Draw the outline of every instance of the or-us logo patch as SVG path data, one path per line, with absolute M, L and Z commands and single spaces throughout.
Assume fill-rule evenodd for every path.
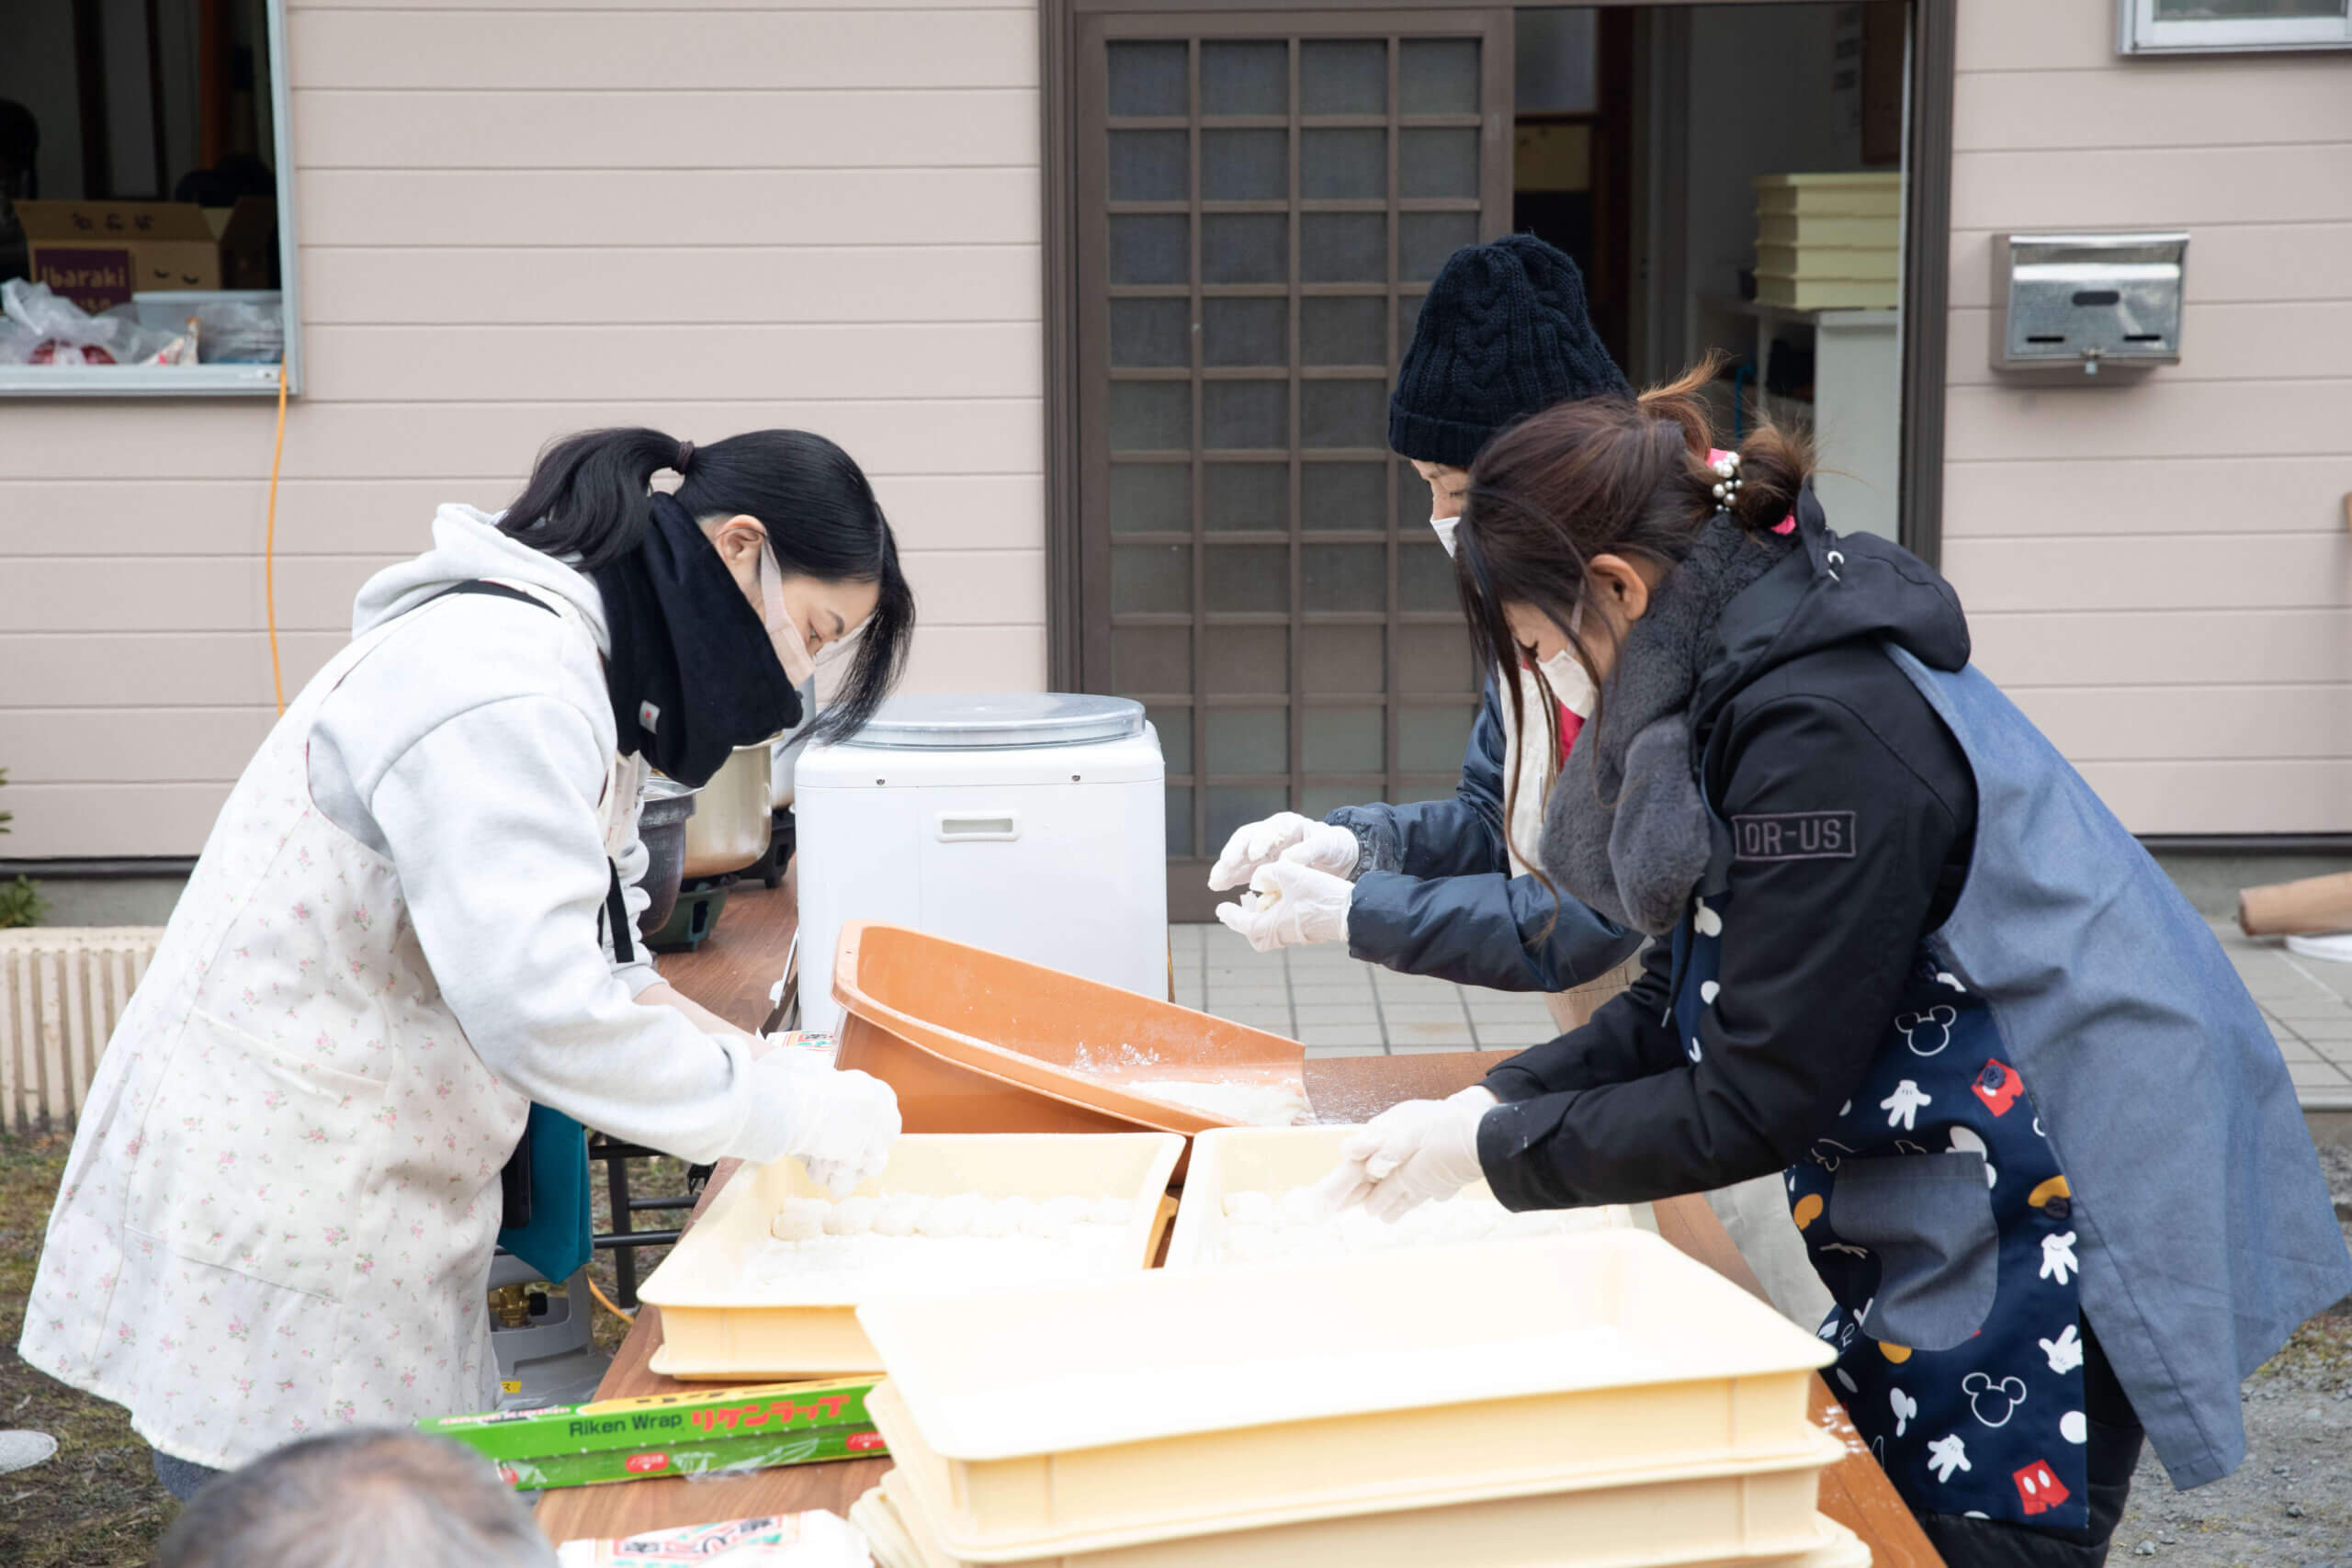
M 1731 820 L 1735 840 L 1735 860 L 1757 862 L 1855 858 L 1855 812 L 1850 810 L 1735 816 Z

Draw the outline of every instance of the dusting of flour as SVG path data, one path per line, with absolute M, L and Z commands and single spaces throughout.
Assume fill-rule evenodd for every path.
M 1391 1223 L 1379 1220 L 1359 1206 L 1330 1214 L 1315 1188 L 1298 1188 L 1280 1194 L 1246 1190 L 1227 1194 L 1216 1261 L 1240 1263 L 1338 1256 L 1406 1248 L 1463 1245 L 1484 1240 L 1555 1235 L 1606 1226 L 1602 1209 L 1510 1213 L 1490 1195 L 1467 1192 L 1450 1200 L 1421 1204 Z
M 1133 1204 L 1122 1199 L 990 1197 L 967 1192 L 934 1196 L 904 1193 L 830 1203 L 821 1199 L 792 1199 L 771 1219 L 771 1240 L 745 1264 L 748 1281 L 805 1298 L 861 1302 L 893 1295 L 953 1292 L 988 1287 L 1069 1282 L 1132 1273 L 1141 1262 L 1129 1225 Z
M 1306 1119 L 1311 1107 L 1298 1084 L 1214 1080 L 1142 1079 L 1124 1085 L 1141 1096 L 1181 1106 L 1230 1122 L 1254 1127 L 1289 1127 Z

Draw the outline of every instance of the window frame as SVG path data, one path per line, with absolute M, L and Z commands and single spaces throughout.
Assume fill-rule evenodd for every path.
M 217 364 L 166 367 L 0 366 L 0 399 L 120 399 L 275 397 L 279 390 L 280 365 Z M 288 395 L 302 391 L 302 352 L 296 236 L 295 186 L 290 164 L 291 132 L 290 93 L 286 66 L 286 0 L 265 0 L 266 45 L 269 56 L 272 139 L 285 342 L 282 365 Z
M 2165 21 L 2155 17 L 2156 0 L 2117 0 L 2118 52 L 2125 55 L 2343 50 L 2352 48 L 2352 11 L 2343 17 L 2245 17 Z

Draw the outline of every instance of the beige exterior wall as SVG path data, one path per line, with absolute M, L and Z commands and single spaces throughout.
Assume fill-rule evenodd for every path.
M 876 478 L 922 599 L 915 689 L 1035 688 L 1045 681 L 1036 8 L 1019 0 L 663 10 L 637 0 L 518 0 L 480 12 L 437 0 L 289 0 L 289 62 L 310 387 L 288 420 L 276 596 L 289 693 L 343 643 L 351 592 L 375 568 L 421 548 L 436 502 L 502 502 L 546 438 L 582 425 L 642 421 L 700 441 L 763 424 L 799 424 L 838 438 Z M 2320 53 L 2124 61 L 2112 52 L 2112 0 L 1968 0 L 1960 7 L 1944 561 L 1974 617 L 1979 657 L 2138 831 L 2219 833 L 2352 830 L 2352 550 L 2341 499 L 2352 487 L 2352 55 Z M 272 716 L 260 559 L 274 412 L 259 401 L 0 402 L 0 765 L 11 771 L 12 857 L 190 854 Z M 2132 386 L 2041 389 L 2001 383 L 1986 367 L 1988 235 L 2007 227 L 2179 225 L 2191 231 L 2185 363 Z
M 345 639 L 352 592 L 371 570 L 424 547 L 435 502 L 503 503 L 546 438 L 582 426 L 642 422 L 704 443 L 741 429 L 797 424 L 837 438 L 876 478 L 921 601 L 915 689 L 1038 688 L 1045 678 L 1036 9 L 1032 6 L 904 0 L 899 5 L 666 10 L 594 0 L 511 0 L 499 9 L 290 0 L 288 54 L 309 387 L 288 416 L 277 526 L 277 610 L 289 694 Z M 25 857 L 191 854 L 273 716 L 261 559 L 275 410 L 259 401 L 0 402 L 0 758 L 17 822 L 0 852 Z
M 2160 834 L 2352 830 L 2352 546 L 2343 499 L 2352 489 L 2352 54 L 2320 52 L 2126 60 L 2113 52 L 2114 0 L 1962 0 L 1955 119 L 1944 565 L 1973 616 L 1978 657 L 2135 830 Z M 2018 228 L 2182 227 L 2190 232 L 2182 361 L 2137 384 L 2036 389 L 2001 381 L 1987 367 L 1990 233 Z

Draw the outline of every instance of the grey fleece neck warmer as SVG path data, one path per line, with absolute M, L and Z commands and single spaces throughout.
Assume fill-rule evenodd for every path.
M 1719 513 L 1702 529 L 1688 558 L 1660 583 L 1620 648 L 1596 723 L 1581 734 L 1551 792 L 1539 851 L 1547 874 L 1559 887 L 1617 923 L 1657 936 L 1673 929 L 1709 862 L 1713 840 L 1697 775 L 1687 708 L 1716 642 L 1716 627 L 1725 606 L 1780 560 L 1792 546 L 1788 541 L 1750 536 Z

